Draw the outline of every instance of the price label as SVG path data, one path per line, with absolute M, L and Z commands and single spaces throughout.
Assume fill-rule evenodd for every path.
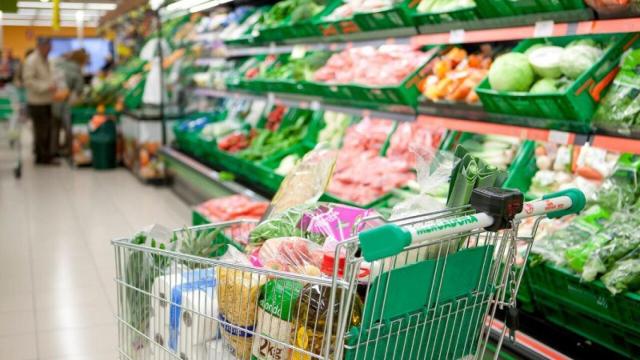
M 548 37 L 553 35 L 554 25 L 554 21 L 550 20 L 546 20 L 542 21 L 539 21 L 535 23 L 534 30 L 534 37 Z
M 571 133 L 561 131 L 551 130 L 550 129 L 548 137 L 548 141 L 553 143 L 562 144 L 564 145 L 569 144 L 570 134 Z
M 292 51 L 290 57 L 292 59 L 299 59 L 304 57 L 306 53 L 306 46 L 304 45 L 295 45 L 294 47 L 293 45 Z
M 454 29 L 450 31 L 449 39 L 449 43 L 454 44 L 464 43 L 465 34 L 465 30 L 463 29 Z
M 267 100 L 268 104 L 273 104 L 275 101 L 275 97 L 274 93 L 268 93 L 267 96 Z
M 310 104 L 309 109 L 313 111 L 319 111 L 321 107 L 320 102 L 316 100 L 314 100 L 310 102 Z
M 276 46 L 275 42 L 271 42 L 269 45 L 269 54 L 274 54 L 276 50 Z

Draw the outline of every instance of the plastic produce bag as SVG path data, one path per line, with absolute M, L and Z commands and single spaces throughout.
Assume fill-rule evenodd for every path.
M 565 265 L 567 260 L 566 255 L 568 249 L 587 243 L 592 240 L 593 236 L 599 232 L 603 227 L 602 223 L 611 216 L 608 212 L 597 206 L 593 206 L 577 217 L 565 227 L 552 232 L 548 235 L 536 240 L 533 244 L 531 251 L 544 260 L 549 261 L 557 265 Z
M 296 206 L 313 204 L 317 202 L 324 192 L 331 178 L 337 157 L 337 151 L 333 150 L 322 144 L 318 144 L 315 149 L 306 154 L 298 165 L 284 179 L 280 187 L 272 200 L 271 205 L 264 218 L 268 219 L 288 209 Z
M 324 251 L 334 251 L 336 243 L 350 238 L 367 227 L 375 226 L 375 222 L 364 222 L 363 219 L 376 214 L 373 210 L 368 210 L 339 204 L 320 203 L 300 206 L 291 208 L 266 220 L 257 226 L 250 234 L 250 244 L 259 245 L 270 239 L 281 237 L 301 237 L 323 246 Z
M 306 239 L 297 237 L 282 237 L 267 240 L 251 257 L 251 262 L 256 266 L 275 270 L 315 276 L 320 275 L 320 267 L 322 259 L 322 251 L 321 246 Z
M 604 237 L 607 242 L 593 252 L 584 266 L 582 277 L 584 281 L 591 281 L 595 279 L 597 275 L 605 272 L 618 260 L 626 256 L 631 252 L 640 247 L 640 235 L 637 230 L 640 225 L 640 214 L 626 211 L 621 211 L 614 214 L 611 221 L 607 223 L 605 229 L 600 233 L 598 237 Z
M 419 193 L 397 204 L 393 209 L 390 219 L 395 219 L 428 213 L 441 210 L 446 206 L 441 199 L 436 199 L 433 195 L 439 193 L 439 189 L 444 186 L 448 186 L 451 173 L 460 160 L 450 153 L 442 151 L 438 151 L 434 153 L 419 149 L 413 149 L 417 156 L 417 162 L 416 166 L 417 176 L 417 181 L 420 189 Z
M 620 72 L 617 75 L 604 98 L 602 100 L 593 117 L 593 121 L 595 125 L 606 130 L 613 131 L 626 135 L 630 135 L 636 131 L 640 131 L 640 76 L 637 71 L 637 68 L 640 63 L 640 48 L 626 52 L 623 56 Z
M 616 295 L 617 294 L 626 291 L 634 291 L 640 289 L 640 258 L 631 258 L 629 259 L 621 260 L 615 264 L 611 270 L 606 274 L 602 276 L 602 282 L 612 294 Z

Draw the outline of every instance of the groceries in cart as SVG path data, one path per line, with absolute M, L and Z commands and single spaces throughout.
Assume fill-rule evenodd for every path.
M 497 308 L 515 306 L 518 278 L 515 254 L 511 251 L 518 219 L 531 216 L 559 217 L 582 209 L 585 197 L 576 190 L 567 190 L 545 200 L 524 204 L 520 191 L 478 186 L 480 176 L 470 178 L 464 174 L 479 160 L 459 149 L 457 156 L 468 159 L 456 161 L 452 156 L 431 156 L 431 177 L 447 169 L 454 175 L 449 187 L 458 187 L 455 177 L 465 177 L 463 199 L 470 204 L 447 209 L 443 198 L 434 211 L 402 216 L 392 222 L 381 217 L 376 211 L 331 203 L 318 202 L 317 191 L 326 189 L 326 170 L 312 170 L 324 185 L 291 194 L 282 188 L 280 196 L 290 207 L 274 206 L 260 222 L 245 220 L 218 223 L 179 230 L 171 234 L 145 234 L 145 240 L 115 241 L 118 264 L 118 279 L 126 296 L 120 298 L 119 310 L 123 334 L 121 346 L 128 353 L 148 349 L 155 359 L 317 359 L 369 359 L 395 356 L 399 345 L 408 357 L 417 359 L 444 351 L 452 352 L 445 358 L 456 358 L 483 353 L 486 340 L 480 335 Z M 252 229 L 246 242 L 234 238 L 233 227 L 244 223 Z M 309 161 L 322 164 L 325 156 L 335 161 L 335 153 L 324 150 Z M 289 176 L 304 179 L 302 168 L 311 171 L 304 160 Z M 432 199 L 426 191 L 418 196 L 428 202 Z

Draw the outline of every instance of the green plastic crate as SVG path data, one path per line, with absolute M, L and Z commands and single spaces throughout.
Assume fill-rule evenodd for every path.
M 640 358 L 640 333 L 628 330 L 614 323 L 605 320 L 581 309 L 563 304 L 557 301 L 555 297 L 550 296 L 545 293 L 536 294 L 536 308 L 547 320 L 561 327 L 565 328 L 626 357 L 636 359 Z
M 317 21 L 334 10 L 338 6 L 338 2 L 333 2 L 326 5 L 324 9 L 309 19 L 292 24 L 291 21 L 291 15 L 284 19 L 281 24 L 273 27 L 261 28 L 259 37 L 260 41 L 272 42 L 281 42 L 287 39 L 313 37 L 321 36 L 320 30 L 316 24 Z
M 628 292 L 614 296 L 605 288 L 601 281 L 597 280 L 589 283 L 582 282 L 580 277 L 566 269 L 546 263 L 535 266 L 529 266 L 528 270 L 531 282 L 531 286 L 536 300 L 541 296 L 546 296 L 549 300 L 585 313 L 594 318 L 615 324 L 619 327 L 636 332 L 640 337 L 640 294 Z
M 422 13 L 412 10 L 411 15 L 414 25 L 418 26 L 425 25 L 432 25 L 458 21 L 468 21 L 477 20 L 479 17 L 476 10 L 476 6 L 465 8 L 463 8 L 451 11 L 444 12 Z
M 526 193 L 531 185 L 532 180 L 538 170 L 536 163 L 536 158 L 535 154 L 536 142 L 527 139 L 522 145 L 508 169 L 508 176 L 502 186 L 505 188 L 520 190 L 522 193 Z
M 384 30 L 388 29 L 412 26 L 414 25 L 410 12 L 410 8 L 417 6 L 417 1 L 405 1 L 403 3 L 384 10 L 364 13 L 356 13 L 353 15 L 354 21 L 362 31 L 367 31 Z
M 438 54 L 440 47 L 435 47 L 430 50 L 430 55 L 421 66 L 420 66 L 398 85 L 390 86 L 370 86 L 358 84 L 336 84 L 316 82 L 312 82 L 320 92 L 321 96 L 337 101 L 346 102 L 350 102 L 357 101 L 362 103 L 379 104 L 401 104 L 413 106 L 417 104 L 419 92 L 417 86 L 419 82 L 427 76 L 431 69 L 428 65 L 431 61 Z
M 355 21 L 353 16 L 350 17 L 348 17 L 335 20 L 326 20 L 324 19 L 316 21 L 316 25 L 321 36 L 326 37 L 331 37 L 341 35 L 345 35 L 357 33 L 364 31 Z
M 199 210 L 194 209 L 192 211 L 192 226 L 196 226 L 210 224 L 211 222 L 208 218 L 208 217 L 198 211 Z
M 581 9 L 585 8 L 584 0 L 476 0 L 478 14 L 483 18 L 490 18 L 525 15 L 535 13 L 554 12 Z
M 552 94 L 532 94 L 520 92 L 501 92 L 491 89 L 487 77 L 475 89 L 486 111 L 511 115 L 563 120 L 563 123 L 570 122 L 575 131 L 589 131 L 591 118 L 599 100 L 604 94 L 605 89 L 615 76 L 619 59 L 622 53 L 630 47 L 640 38 L 640 34 L 634 33 L 621 35 L 613 35 L 569 36 L 548 38 L 528 39 L 519 43 L 512 51 L 522 53 L 533 45 L 546 42 L 556 45 L 563 46 L 574 40 L 584 38 L 593 38 L 609 45 L 602 57 L 588 70 L 583 73 L 564 93 Z

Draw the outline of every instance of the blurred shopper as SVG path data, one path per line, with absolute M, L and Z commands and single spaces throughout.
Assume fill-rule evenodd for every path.
M 84 90 L 84 86 L 83 67 L 88 63 L 89 55 L 84 49 L 79 49 L 68 53 L 58 59 L 54 63 L 54 68 L 57 87 L 67 89 L 65 97 L 56 99 L 53 105 L 54 129 L 54 140 L 57 152 L 66 155 L 70 155 L 71 117 L 71 107 L 79 101 Z
M 13 81 L 14 77 L 19 66 L 19 60 L 13 57 L 12 50 L 8 49 L 4 51 L 0 57 L 0 77 L 4 80 L 9 82 Z
M 56 86 L 53 77 L 53 73 L 49 65 L 47 58 L 51 48 L 51 43 L 49 38 L 39 38 L 37 44 L 37 48 L 25 61 L 23 72 L 23 79 L 27 94 L 27 101 L 29 113 L 34 125 L 34 136 L 36 159 L 36 164 L 55 164 L 53 149 L 53 126 L 52 109 L 53 95 L 56 90 Z

